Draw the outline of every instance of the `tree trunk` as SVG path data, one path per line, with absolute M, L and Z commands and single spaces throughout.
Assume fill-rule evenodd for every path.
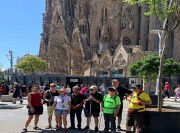
M 160 63 L 158 77 L 158 82 L 157 82 L 159 90 L 158 95 L 158 112 L 162 112 L 162 103 L 161 105 L 162 101 L 162 82 L 163 68 L 163 63 L 165 55 L 167 45 L 166 40 L 168 35 L 166 34 L 168 33 L 164 33 L 164 37 L 162 41 L 163 43 L 163 47 L 162 52 L 160 56 Z M 165 32 L 164 30 L 163 32 Z M 163 36 L 163 33 L 162 34 Z

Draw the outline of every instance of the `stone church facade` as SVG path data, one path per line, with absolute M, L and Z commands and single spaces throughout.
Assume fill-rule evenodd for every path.
M 159 39 L 157 34 L 151 34 L 151 31 L 159 28 L 157 22 L 153 16 L 149 17 L 145 16 L 142 12 L 147 11 L 147 5 L 131 6 L 119 0 L 46 0 L 46 11 L 43 15 L 43 31 L 41 40 L 39 56 L 48 62 L 48 68 L 47 72 L 55 74 L 63 74 L 83 76 L 94 76 L 125 77 L 130 76 L 128 69 L 129 65 L 137 61 L 148 53 L 158 53 L 159 46 L 158 45 Z M 167 56 L 173 58 L 178 61 L 180 60 L 180 31 L 180 27 L 178 27 L 169 40 L 172 45 L 170 45 L 167 52 Z

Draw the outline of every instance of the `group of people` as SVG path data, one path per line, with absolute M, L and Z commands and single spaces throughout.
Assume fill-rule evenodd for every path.
M 148 95 L 148 94 L 141 90 L 142 87 L 139 84 L 132 86 L 133 91 L 122 87 L 117 79 L 112 79 L 112 87 L 104 88 L 104 93 L 101 93 L 102 90 L 101 85 L 100 89 L 95 85 L 88 86 L 80 85 L 82 86 L 77 85 L 72 88 L 72 92 L 69 91 L 69 85 L 67 88 L 63 87 L 57 90 L 57 83 L 50 83 L 50 88 L 43 92 L 43 101 L 47 104 L 48 120 L 48 124 L 46 129 L 52 129 L 52 118 L 55 113 L 55 119 L 56 123 L 55 127 L 57 131 L 60 130 L 64 130 L 65 133 L 70 129 L 76 129 L 75 118 L 75 114 L 77 119 L 77 130 L 89 130 L 90 128 L 91 117 L 93 116 L 95 125 L 94 129 L 97 133 L 99 130 L 99 124 L 101 121 L 102 114 L 104 117 L 104 121 L 105 125 L 104 132 L 107 133 L 111 130 L 111 133 L 115 133 L 117 129 L 119 131 L 121 130 L 120 123 L 121 125 L 123 106 L 123 100 L 127 100 L 130 102 L 127 117 L 127 133 L 130 133 L 131 128 L 134 124 L 134 121 L 136 121 L 137 125 L 136 133 L 140 133 L 143 126 L 143 120 L 144 116 L 145 106 L 151 104 L 151 100 Z M 28 118 L 22 131 L 22 133 L 27 132 L 27 128 L 34 116 L 35 118 L 34 123 L 34 127 L 33 129 L 37 130 L 41 130 L 37 125 L 39 120 L 39 116 L 43 113 L 42 92 L 38 85 L 34 85 L 31 92 L 28 95 Z M 82 128 L 82 113 L 84 109 L 84 114 L 86 118 L 86 126 Z M 71 123 L 70 127 L 67 127 L 67 115 L 70 114 L 70 123 Z M 115 121 L 118 117 L 117 122 Z M 105 89 L 107 91 L 105 94 Z

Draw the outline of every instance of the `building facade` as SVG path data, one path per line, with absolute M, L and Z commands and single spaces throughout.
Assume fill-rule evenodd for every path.
M 129 65 L 137 61 L 148 53 L 158 53 L 159 47 L 159 39 L 157 34 L 151 34 L 151 30 L 158 29 L 157 23 L 154 16 L 148 17 L 143 14 L 148 9 L 146 5 L 139 5 L 131 6 L 119 0 L 46 0 L 46 11 L 43 15 L 43 30 L 40 48 L 39 56 L 48 62 L 48 72 L 55 74 L 63 74 L 84 76 L 117 77 L 125 77 L 130 76 L 128 69 Z M 180 53 L 179 55 L 180 47 L 179 43 L 180 41 L 180 31 L 178 27 L 171 37 L 171 44 L 170 49 L 167 53 L 167 57 L 172 57 L 179 62 L 180 59 Z

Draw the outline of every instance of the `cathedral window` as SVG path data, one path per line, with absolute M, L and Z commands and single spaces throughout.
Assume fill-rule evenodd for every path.
M 121 28 L 126 28 L 127 25 L 126 22 L 121 22 Z
M 154 50 L 157 51 L 159 50 L 159 37 L 157 35 L 154 39 Z
M 123 41 L 122 39 L 123 43 L 123 44 L 128 45 L 132 42 L 131 41 L 130 38 L 126 37 L 123 37 Z

